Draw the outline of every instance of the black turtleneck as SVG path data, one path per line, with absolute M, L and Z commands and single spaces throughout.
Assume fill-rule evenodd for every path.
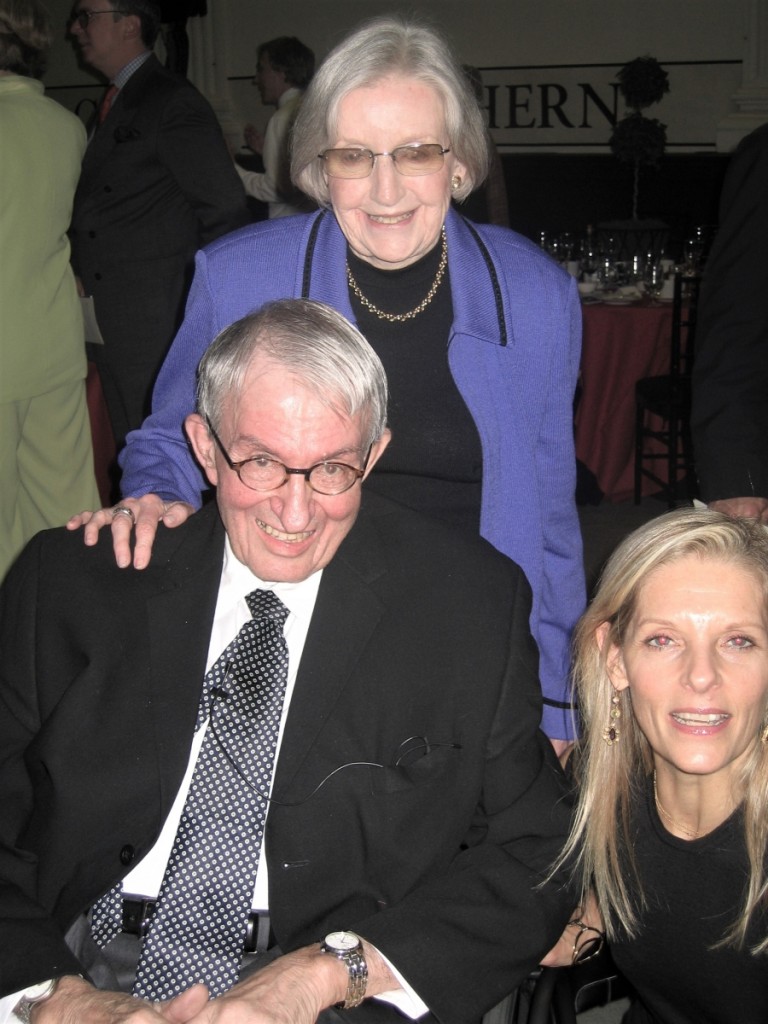
M 431 303 L 413 319 L 390 324 L 365 308 L 350 288 L 350 300 L 361 331 L 378 354 L 386 370 L 390 389 L 389 422 L 393 437 L 390 445 L 367 482 L 366 487 L 401 503 L 478 533 L 480 516 L 482 455 L 478 430 L 453 380 L 448 364 L 448 343 L 453 317 L 448 269 Z M 379 309 L 393 314 L 412 310 L 424 299 L 436 277 L 441 253 L 441 242 L 416 263 L 402 269 L 382 271 L 359 259 L 348 250 L 348 265 L 363 295 Z

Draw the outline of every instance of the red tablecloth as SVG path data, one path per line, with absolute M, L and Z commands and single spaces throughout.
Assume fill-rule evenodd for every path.
M 583 306 L 583 341 L 581 367 L 581 393 L 575 416 L 576 457 L 593 472 L 607 500 L 614 502 L 630 500 L 634 493 L 634 452 L 635 382 L 640 378 L 668 372 L 671 324 L 671 304 L 617 306 L 603 303 Z M 655 485 L 645 480 L 649 494 Z

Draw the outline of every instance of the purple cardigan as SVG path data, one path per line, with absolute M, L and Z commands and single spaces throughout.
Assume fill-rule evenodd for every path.
M 544 698 L 542 727 L 549 736 L 563 739 L 574 734 L 569 702 L 570 633 L 585 604 L 585 592 L 580 529 L 574 497 L 576 468 L 573 439 L 572 404 L 580 357 L 581 311 L 575 283 L 530 241 L 504 228 L 471 224 L 451 210 L 446 223 L 454 321 L 448 349 L 451 373 L 477 425 L 483 452 L 481 534 L 524 569 L 533 591 L 531 627 L 540 649 L 540 673 Z M 182 499 L 199 507 L 206 483 L 190 452 L 182 430 L 183 418 L 194 409 L 196 367 L 206 347 L 222 329 L 270 300 L 301 295 L 330 304 L 354 323 L 345 273 L 346 240 L 330 212 L 260 223 L 219 239 L 197 254 L 195 275 L 183 323 L 159 375 L 153 396 L 153 412 L 140 429 L 130 434 L 121 457 L 123 494 L 135 496 L 154 491 L 169 500 Z

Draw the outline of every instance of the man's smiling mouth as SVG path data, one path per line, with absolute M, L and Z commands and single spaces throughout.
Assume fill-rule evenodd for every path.
M 270 536 L 280 541 L 288 543 L 297 543 L 308 539 L 313 535 L 314 531 L 303 531 L 299 533 L 287 533 L 280 531 L 260 520 L 257 520 L 257 525 L 266 533 Z

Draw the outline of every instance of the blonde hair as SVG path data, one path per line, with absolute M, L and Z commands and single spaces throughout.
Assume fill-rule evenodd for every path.
M 634 717 L 628 688 L 617 692 L 610 683 L 606 662 L 612 647 L 622 647 L 642 589 L 650 574 L 662 566 L 691 555 L 731 563 L 751 574 L 762 588 L 764 604 L 768 611 L 768 531 L 753 521 L 737 520 L 707 509 L 682 508 L 659 517 L 632 533 L 616 550 L 606 565 L 593 601 L 576 628 L 574 636 L 574 678 L 583 725 L 583 739 L 577 756 L 578 802 L 570 836 L 555 868 L 569 862 L 582 882 L 582 898 L 593 887 L 604 916 L 608 937 L 616 936 L 618 926 L 631 938 L 637 933 L 637 910 L 646 904 L 633 856 L 630 835 L 630 810 L 653 768 L 652 750 Z M 741 911 L 720 945 L 743 946 L 753 911 L 768 900 L 768 881 L 764 868 L 768 839 L 768 744 L 758 741 L 739 778 L 743 801 L 744 827 L 750 874 Z M 618 696 L 620 740 L 611 746 L 603 739 L 613 696 Z M 768 935 L 753 948 L 753 953 L 768 953 Z
M 324 60 L 304 94 L 292 135 L 291 177 L 296 186 L 322 206 L 329 206 L 329 191 L 318 155 L 333 144 L 340 102 L 353 90 L 371 85 L 391 75 L 400 75 L 420 81 L 433 88 L 442 100 L 448 144 L 454 156 L 466 169 L 466 175 L 451 196 L 458 201 L 465 199 L 487 176 L 490 157 L 488 138 L 483 116 L 470 83 L 447 43 L 435 30 L 417 22 L 397 17 L 381 17 L 370 20 L 348 35 Z

